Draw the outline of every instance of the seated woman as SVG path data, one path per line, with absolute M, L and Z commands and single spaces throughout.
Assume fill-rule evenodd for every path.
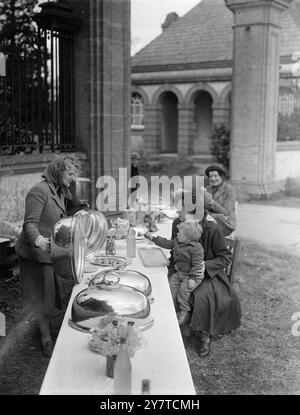
M 186 336 L 193 335 L 197 340 L 197 349 L 199 356 L 206 356 L 210 351 L 210 342 L 211 336 L 222 335 L 240 327 L 241 312 L 239 299 L 229 282 L 228 277 L 225 271 L 231 260 L 231 254 L 225 244 L 224 238 L 217 224 L 206 220 L 206 213 L 200 221 L 203 231 L 200 240 L 204 250 L 205 272 L 205 276 L 202 282 L 191 294 L 190 303 L 192 306 L 192 312 L 191 319 L 188 325 L 182 326 Z M 186 220 L 188 211 L 179 211 L 179 217 L 174 220 L 172 226 L 172 240 L 177 236 L 179 223 Z M 174 272 L 174 260 L 171 254 L 168 276 L 169 278 Z
M 211 165 L 204 171 L 210 182 L 210 186 L 203 188 L 204 194 L 204 205 L 208 212 L 215 220 L 221 229 L 224 236 L 230 235 L 236 229 L 236 214 L 235 210 L 236 200 L 236 193 L 234 187 L 229 184 L 224 180 L 226 173 L 222 168 L 216 165 Z

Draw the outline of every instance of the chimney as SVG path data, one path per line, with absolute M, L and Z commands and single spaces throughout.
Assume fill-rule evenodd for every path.
M 161 26 L 163 31 L 164 31 L 169 27 L 170 27 L 172 23 L 179 19 L 179 17 L 177 13 L 175 12 L 171 12 L 169 13 L 168 13 L 164 22 Z

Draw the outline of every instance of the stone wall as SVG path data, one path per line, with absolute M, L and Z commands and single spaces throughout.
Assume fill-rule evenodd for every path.
M 39 182 L 41 177 L 40 173 L 29 173 L 23 174 L 12 175 L 0 177 L 0 191 L 1 199 L 0 222 L 4 221 L 11 222 L 16 222 L 22 220 L 24 216 L 25 197 L 27 193 L 35 184 Z
M 144 129 L 139 129 L 131 128 L 131 152 L 138 152 L 142 157 L 144 154 L 144 146 L 145 148 L 144 141 Z
M 34 153 L 30 155 L 18 156 L 0 157 L 0 222 L 17 222 L 23 219 L 24 215 L 25 199 L 27 192 L 37 183 L 41 180 L 41 173 L 49 162 L 62 154 L 50 153 L 41 154 L 37 153 Z M 83 153 L 76 153 L 82 164 L 82 168 L 81 177 L 87 177 L 88 168 L 86 160 L 86 155 Z
M 277 143 L 276 159 L 275 178 L 278 183 L 280 190 L 285 190 L 286 186 L 286 181 L 289 179 L 299 179 L 300 182 L 300 141 L 298 142 L 283 142 Z

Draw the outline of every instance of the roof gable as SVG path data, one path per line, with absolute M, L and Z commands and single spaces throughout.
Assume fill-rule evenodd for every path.
M 190 64 L 221 61 L 232 61 L 233 51 L 233 14 L 226 6 L 224 0 L 203 0 L 187 13 L 176 21 L 156 38 L 137 53 L 132 59 L 132 67 L 147 66 L 154 66 Z M 283 13 L 282 18 L 282 28 L 280 36 L 280 55 L 291 55 L 296 51 L 300 51 L 300 0 L 294 0 L 289 10 Z

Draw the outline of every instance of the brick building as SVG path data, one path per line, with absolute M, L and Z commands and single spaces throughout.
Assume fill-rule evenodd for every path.
M 175 13 L 170 14 L 162 26 L 162 33 L 132 58 L 132 142 L 136 149 L 149 156 L 155 154 L 163 158 L 167 155 L 206 161 L 210 158 L 210 137 L 214 124 L 222 123 L 231 129 L 231 148 L 230 161 L 232 182 L 248 195 L 263 197 L 284 188 L 287 178 L 300 177 L 300 129 L 298 124 L 291 128 L 289 123 L 298 116 L 299 106 L 298 78 L 294 76 L 298 67 L 297 54 L 300 50 L 300 0 L 259 2 L 255 0 L 203 0 L 180 19 Z M 279 111 L 279 129 L 277 126 Z

